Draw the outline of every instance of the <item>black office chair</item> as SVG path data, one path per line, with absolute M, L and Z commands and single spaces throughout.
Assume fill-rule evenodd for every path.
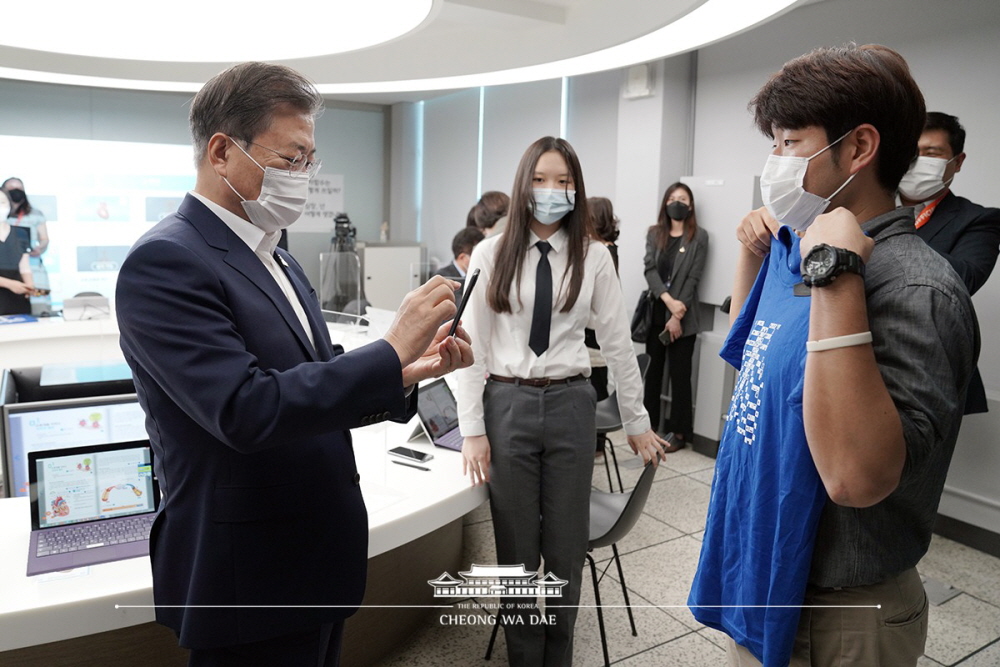
M 598 442 L 603 442 L 605 454 L 604 461 L 610 490 L 614 491 L 607 453 L 613 461 L 620 491 L 624 492 L 623 485 L 614 448 L 608 434 L 623 428 L 617 400 L 617 392 L 613 392 L 607 398 L 597 403 L 596 416 L 596 429 Z M 643 353 L 636 356 L 643 384 L 650 364 L 650 358 L 648 354 Z
M 624 538 L 638 521 L 650 492 L 656 469 L 652 464 L 646 464 L 644 469 L 634 488 L 628 493 L 610 493 L 592 489 L 590 503 L 590 531 L 587 558 L 591 571 L 594 587 L 595 600 L 603 652 L 606 667 L 610 665 L 606 634 L 599 590 L 599 580 L 595 562 L 590 552 L 597 548 L 611 546 L 620 581 L 633 636 L 637 636 L 637 631 L 616 543 Z M 601 574 L 602 579 L 607 570 L 606 566 Z

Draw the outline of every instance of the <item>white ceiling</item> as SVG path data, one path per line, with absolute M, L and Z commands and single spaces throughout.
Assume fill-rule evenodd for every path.
M 428 92 L 575 75 L 654 60 L 718 41 L 771 19 L 806 0 L 435 0 L 426 20 L 408 33 L 381 45 L 348 52 L 282 61 L 309 76 L 327 97 L 381 103 L 424 99 Z M 132 60 L 63 54 L 6 45 L 0 34 L 0 78 L 6 78 L 116 88 L 192 91 L 230 63 L 216 62 L 167 62 Z M 112 20 L 102 9 L 102 0 L 87 3 L 93 23 L 78 27 L 102 40 L 113 40 L 116 31 L 144 31 L 150 40 L 175 40 L 182 49 L 187 40 L 222 40 L 242 45 L 252 41 L 307 40 L 322 47 L 325 32 L 322 19 L 303 20 L 290 12 L 303 10 L 302 0 L 286 3 L 258 0 L 211 5 L 212 12 L 231 7 L 227 20 L 192 15 L 187 34 L 158 33 L 157 17 L 149 13 Z M 58 17 L 57 1 L 48 5 Z

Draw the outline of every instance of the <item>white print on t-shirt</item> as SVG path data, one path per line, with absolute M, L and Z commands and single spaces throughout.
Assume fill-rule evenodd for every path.
M 742 436 L 746 445 L 754 445 L 758 419 L 760 412 L 760 393 L 763 386 L 764 356 L 773 335 L 782 325 L 774 323 L 765 326 L 763 320 L 758 320 L 751 331 L 744 348 L 742 364 L 738 380 L 734 392 L 727 420 L 734 422 L 737 433 Z

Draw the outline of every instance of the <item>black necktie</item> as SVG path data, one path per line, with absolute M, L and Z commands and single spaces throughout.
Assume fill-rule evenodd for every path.
M 547 254 L 551 249 L 551 245 L 544 241 L 538 241 L 536 245 L 541 254 L 536 271 L 536 281 L 534 306 L 529 338 L 529 347 L 538 357 L 548 349 L 552 307 L 552 277 L 550 264 L 547 258 Z

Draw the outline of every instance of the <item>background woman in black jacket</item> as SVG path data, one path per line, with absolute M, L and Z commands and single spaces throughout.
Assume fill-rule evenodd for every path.
M 704 269 L 708 247 L 708 234 L 697 226 L 694 197 L 688 185 L 678 182 L 669 186 L 664 194 L 657 223 L 648 229 L 644 263 L 645 276 L 649 287 L 656 299 L 653 304 L 653 320 L 646 346 L 652 361 L 646 378 L 644 402 L 654 428 L 658 428 L 661 409 L 661 391 L 665 366 L 669 372 L 671 392 L 670 416 L 664 423 L 664 431 L 673 433 L 668 451 L 678 451 L 693 436 L 693 414 L 691 381 L 692 361 L 697 333 L 703 329 L 699 311 L 698 285 Z

